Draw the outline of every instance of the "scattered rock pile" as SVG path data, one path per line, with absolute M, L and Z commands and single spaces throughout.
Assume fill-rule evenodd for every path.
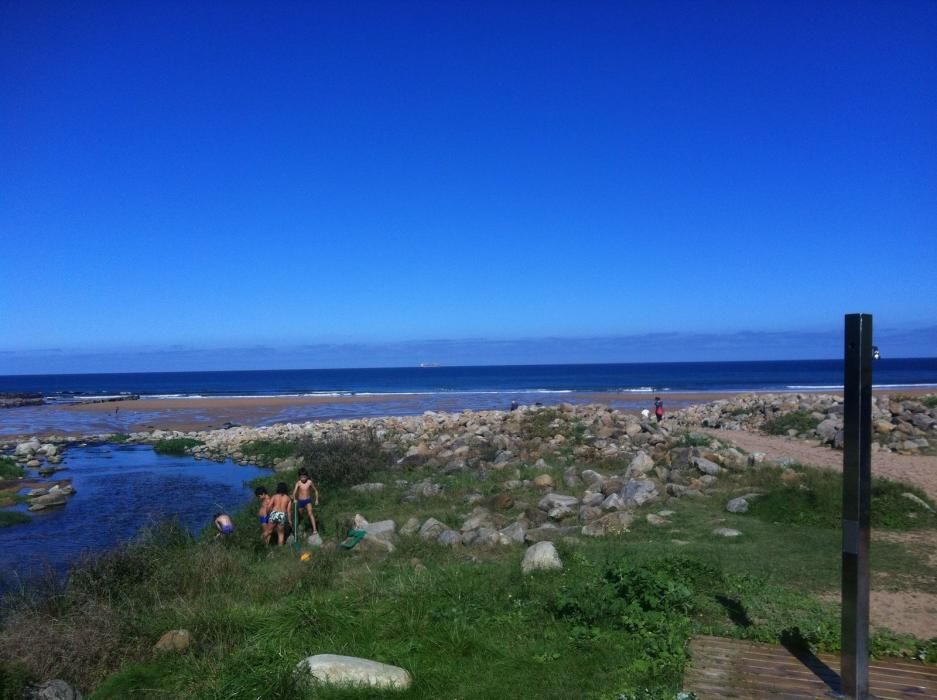
M 698 426 L 728 430 L 757 430 L 781 433 L 840 448 L 843 442 L 843 397 L 827 394 L 760 394 L 747 394 L 690 407 L 673 413 L 670 420 L 676 425 L 686 428 Z M 937 404 L 932 397 L 904 397 L 896 395 L 875 395 L 872 399 L 873 449 L 904 454 L 932 453 L 937 451 Z

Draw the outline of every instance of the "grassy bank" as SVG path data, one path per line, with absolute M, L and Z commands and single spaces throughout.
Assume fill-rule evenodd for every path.
M 16 479 L 22 477 L 24 473 L 24 469 L 11 458 L 6 456 L 0 456 L 0 479 Z
M 799 466 L 796 470 L 765 469 L 723 476 L 704 498 L 661 501 L 641 509 L 629 533 L 605 538 L 578 537 L 556 543 L 565 568 L 559 572 L 522 575 L 523 546 L 449 549 L 416 537 L 401 537 L 393 554 L 314 550 L 310 561 L 301 561 L 293 548 L 266 549 L 250 507 L 235 516 L 236 533 L 226 542 L 191 537 L 171 524 L 155 529 L 125 549 L 84 564 L 72 574 L 68 588 L 11 600 L 0 631 L 0 678 L 12 694 L 31 679 L 65 678 L 100 698 L 157 697 L 218 698 L 373 698 L 362 691 L 302 687 L 292 670 L 303 657 L 320 653 L 350 654 L 402 666 L 413 674 L 414 686 L 397 697 L 406 698 L 672 698 L 681 687 L 688 638 L 701 633 L 765 641 L 793 640 L 817 650 L 834 651 L 839 645 L 838 608 L 824 600 L 838 585 L 840 534 L 830 514 L 838 492 L 826 473 Z M 373 442 L 258 447 L 265 454 L 302 455 L 321 480 L 323 501 L 317 515 L 327 540 L 344 533 L 348 519 L 358 511 L 371 520 L 435 517 L 457 528 L 472 508 L 466 497 L 487 500 L 504 492 L 510 471 L 459 471 L 446 476 L 429 469 L 394 470 Z M 911 541 L 875 550 L 874 572 L 897 586 L 934 586 L 937 572 L 927 554 Z M 932 532 L 935 516 L 887 487 L 875 491 L 873 512 L 889 529 Z M 877 654 L 901 654 L 937 661 L 937 643 L 878 632 L 872 645 Z M 188 628 L 195 642 L 185 653 L 160 656 L 151 647 L 165 631 Z M 427 478 L 443 486 L 441 496 L 407 500 L 407 485 Z M 560 485 L 570 453 L 543 468 L 521 466 L 522 479 L 549 472 Z M 749 514 L 727 513 L 724 506 L 728 497 L 758 491 Z M 515 502 L 506 513 L 513 517 L 543 494 L 532 488 L 511 490 Z M 349 487 L 364 480 L 385 483 L 383 491 L 359 493 Z M 643 516 L 665 508 L 674 511 L 662 525 L 652 526 Z M 713 535 L 716 527 L 736 528 L 744 534 L 731 540 Z M 281 479 L 293 485 L 294 472 L 261 479 L 269 488 Z M 529 426 L 533 437 L 550 432 L 545 421 Z

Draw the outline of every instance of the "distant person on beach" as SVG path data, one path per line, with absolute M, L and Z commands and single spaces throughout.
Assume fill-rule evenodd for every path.
M 518 409 L 519 406 L 517 401 L 513 399 L 510 405 L 510 411 L 514 411 Z
M 259 502 L 258 516 L 261 528 L 261 536 L 264 544 L 269 544 L 273 530 L 269 520 L 268 509 L 270 498 L 269 494 L 266 488 L 262 486 L 258 486 L 255 490 L 255 495 Z
M 664 414 L 663 403 L 660 397 L 655 397 L 655 403 L 654 401 L 655 409 L 655 415 L 658 423 L 661 422 Z
M 310 479 L 306 468 L 301 468 L 298 473 L 299 479 L 296 483 L 293 490 L 293 498 L 298 501 L 297 506 L 300 513 L 305 512 L 310 522 L 314 534 L 317 534 L 317 524 L 313 513 L 312 500 L 314 495 L 316 508 L 319 504 L 319 492 L 314 482 Z
M 215 513 L 213 520 L 218 532 L 216 535 L 216 539 L 233 534 L 234 530 L 234 525 L 230 517 L 223 513 Z
M 284 545 L 286 536 L 285 533 L 287 523 L 291 520 L 293 503 L 290 497 L 287 484 L 280 481 L 277 485 L 276 494 L 269 498 L 267 513 L 269 520 L 269 524 L 276 530 L 277 534 L 278 545 Z

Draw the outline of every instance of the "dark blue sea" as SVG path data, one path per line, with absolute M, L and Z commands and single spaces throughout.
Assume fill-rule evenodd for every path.
M 842 360 L 804 360 L 796 361 L 551 365 L 274 370 L 260 371 L 183 372 L 0 376 L 0 392 L 36 392 L 53 402 L 134 393 L 146 397 L 204 397 L 410 394 L 606 392 L 646 393 L 730 391 L 784 391 L 838 389 L 843 385 Z M 937 387 L 937 358 L 881 359 L 874 364 L 874 380 L 877 387 Z

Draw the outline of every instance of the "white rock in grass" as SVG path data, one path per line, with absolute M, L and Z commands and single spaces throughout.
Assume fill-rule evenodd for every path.
M 735 529 L 722 527 L 723 528 L 717 528 L 713 530 L 713 534 L 719 536 L 730 538 L 738 537 L 742 535 L 741 531 Z
M 523 573 L 529 573 L 536 570 L 561 570 L 563 566 L 559 556 L 553 543 L 549 541 L 542 541 L 533 545 L 526 551 L 521 564 Z
M 297 671 L 308 674 L 320 682 L 332 685 L 345 685 L 404 690 L 410 687 L 412 681 L 411 675 L 405 669 L 358 657 L 329 654 L 321 654 L 306 658 L 297 665 Z

